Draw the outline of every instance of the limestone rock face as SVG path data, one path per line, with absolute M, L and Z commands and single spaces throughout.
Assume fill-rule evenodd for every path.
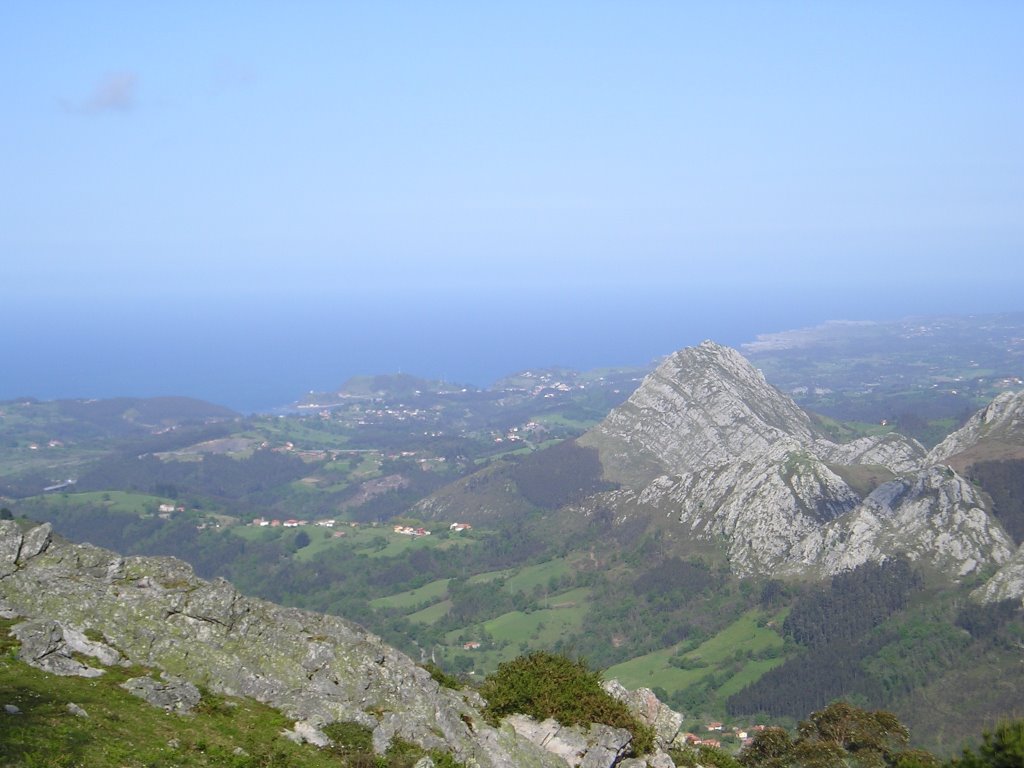
M 196 686 L 184 680 L 175 678 L 165 681 L 158 681 L 149 677 L 140 677 L 127 680 L 121 686 L 137 697 L 141 698 L 150 704 L 176 714 L 188 714 L 199 704 L 201 697 L 199 690 Z
M 871 493 L 857 509 L 809 535 L 794 550 L 794 563 L 820 567 L 824 574 L 832 574 L 871 561 L 879 561 L 895 553 L 902 553 L 913 561 L 924 559 L 940 571 L 958 579 L 976 573 L 986 565 L 1006 563 L 1014 550 L 1013 542 L 983 507 L 983 501 L 970 483 L 948 468 L 930 467 L 884 484 Z
M 1011 557 L 988 581 L 972 593 L 972 597 L 985 602 L 992 602 L 1010 599 L 1016 599 L 1021 600 L 1024 596 L 1024 546 L 1021 546 Z
M 13 574 L 29 560 L 39 554 L 48 546 L 52 529 L 52 525 L 48 523 L 32 529 L 25 535 L 16 538 L 0 539 L 0 579 Z
M 171 558 L 123 558 L 100 548 L 69 543 L 52 535 L 47 525 L 24 530 L 17 521 L 0 521 L 0 604 L 28 619 L 33 635 L 44 639 L 42 656 L 55 656 L 44 649 L 64 646 L 81 652 L 86 630 L 103 635 L 108 647 L 127 659 L 222 694 L 252 698 L 270 704 L 296 720 L 319 725 L 341 720 L 358 722 L 375 729 L 375 743 L 385 747 L 395 734 L 424 747 L 450 751 L 460 760 L 486 768 L 553 767 L 560 761 L 516 735 L 487 726 L 480 711 L 461 694 L 439 686 L 426 671 L 373 635 L 343 619 L 282 607 L 241 595 L 226 581 L 207 582 L 197 578 L 187 565 Z
M 603 688 L 610 695 L 626 704 L 634 716 L 654 730 L 656 746 L 662 750 L 668 749 L 679 732 L 683 719 L 683 715 L 675 711 L 659 700 L 652 690 L 647 688 L 640 688 L 630 692 L 616 680 L 610 680 L 603 683 Z
M 121 662 L 120 654 L 114 649 L 102 643 L 91 641 L 82 633 L 57 621 L 43 619 L 24 622 L 12 627 L 12 633 L 21 643 L 19 658 L 29 664 L 50 673 L 65 676 L 96 677 L 103 674 L 103 670 L 83 663 L 74 657 L 75 653 L 94 658 L 106 667 Z
M 902 553 L 956 579 L 1007 563 L 1015 548 L 973 487 L 942 461 L 989 440 L 1013 441 L 1024 458 L 1024 395 L 1002 395 L 928 455 L 919 443 L 894 433 L 837 444 L 817 432 L 810 418 L 789 398 L 771 387 L 760 373 L 735 351 L 706 342 L 671 355 L 631 396 L 578 442 L 598 449 L 605 477 L 622 484 L 631 504 L 657 515 L 674 518 L 695 536 L 723 542 L 734 571 L 742 575 L 826 575 Z M 1007 575 L 1005 585 L 1017 582 Z
M 518 734 L 557 757 L 573 768 L 614 768 L 628 752 L 632 737 L 628 730 L 593 723 L 589 728 L 562 725 L 550 718 L 539 722 L 525 715 L 513 715 L 505 718 L 505 722 Z
M 920 467 L 926 450 L 917 441 L 894 432 L 874 437 L 865 437 L 843 444 L 837 444 L 824 439 L 814 440 L 813 449 L 823 460 L 832 464 L 847 465 L 875 465 L 884 467 L 897 474 L 912 471 Z
M 599 425 L 579 439 L 581 445 L 598 448 L 606 478 L 637 489 L 659 476 L 690 473 L 726 465 L 741 457 L 754 456 L 770 448 L 780 437 L 789 436 L 804 444 L 814 440 L 810 419 L 796 404 L 769 385 L 762 374 L 734 350 L 707 341 L 698 346 L 675 353 L 650 374 L 628 400 L 616 409 Z
M 955 457 L 968 451 L 983 442 L 999 443 L 1019 449 L 1024 443 L 1024 391 L 1016 393 L 1004 392 L 997 396 L 988 406 L 974 414 L 963 427 L 948 436 L 930 451 L 927 457 L 927 463 L 932 464 L 948 463 Z
M 698 536 L 724 538 L 734 571 L 743 574 L 768 572 L 789 558 L 791 550 L 800 540 L 823 524 L 856 507 L 860 500 L 843 480 L 813 455 L 801 450 L 795 442 L 782 438 L 758 457 L 725 465 L 715 470 L 688 474 L 679 479 L 659 478 L 640 493 L 639 500 L 672 516 Z
M 630 764 L 637 768 L 675 768 L 675 764 L 667 752 L 680 730 L 683 720 L 683 715 L 675 711 L 659 700 L 650 688 L 640 688 L 633 691 L 628 690 L 616 680 L 610 680 L 603 683 L 602 687 L 610 695 L 626 704 L 632 714 L 641 722 L 651 727 L 654 732 L 655 749 L 651 754 L 623 761 L 618 765 L 627 768 Z

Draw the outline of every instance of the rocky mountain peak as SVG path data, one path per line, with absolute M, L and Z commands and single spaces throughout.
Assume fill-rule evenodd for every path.
M 707 340 L 697 346 L 675 352 L 653 371 L 626 402 L 612 411 L 603 422 L 578 440 L 582 445 L 598 448 L 607 479 L 638 489 L 660 475 L 678 475 L 711 467 L 720 467 L 739 459 L 763 452 L 787 435 L 803 444 L 814 441 L 811 420 L 794 402 L 767 383 L 762 373 L 734 350 Z
M 606 478 L 620 482 L 640 507 L 677 520 L 695 536 L 722 541 L 737 574 L 824 575 L 900 554 L 924 563 L 956 580 L 1010 563 L 1013 543 L 950 458 L 992 444 L 1024 454 L 1024 395 L 1002 395 L 928 455 L 920 444 L 896 433 L 861 438 L 841 445 L 816 433 L 809 416 L 765 380 L 764 376 L 737 352 L 709 341 L 671 355 L 643 382 L 630 399 L 578 441 L 598 450 Z M 1004 594 L 1020 581 L 1013 573 L 1006 576 Z

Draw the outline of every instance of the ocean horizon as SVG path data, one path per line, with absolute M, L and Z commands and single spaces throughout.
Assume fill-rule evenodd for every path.
M 913 307 L 865 306 L 860 310 L 833 301 L 761 304 L 756 296 L 693 294 L 668 297 L 532 297 L 521 293 L 454 300 L 423 298 L 386 302 L 367 299 L 290 301 L 241 298 L 204 303 L 165 299 L 91 303 L 80 301 L 6 303 L 0 317 L 8 331 L 0 340 L 4 374 L 0 379 L 0 401 L 29 396 L 41 399 L 176 396 L 196 397 L 246 413 L 271 412 L 289 405 L 310 391 L 334 391 L 350 376 L 398 373 L 485 387 L 506 375 L 526 369 L 561 366 L 577 369 L 644 365 L 674 351 L 709 338 L 734 347 L 762 335 L 832 320 L 884 320 L 922 313 Z

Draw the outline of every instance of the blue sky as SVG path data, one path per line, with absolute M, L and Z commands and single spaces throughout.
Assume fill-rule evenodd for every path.
M 179 344 L 203 343 L 195 328 L 222 329 L 226 305 L 292 320 L 316 307 L 314 323 L 331 323 L 331 308 L 369 305 L 384 313 L 441 307 L 471 323 L 497 308 L 510 314 L 574 313 L 584 324 L 616 311 L 634 358 L 667 351 L 741 322 L 768 332 L 795 322 L 928 312 L 1021 310 L 1024 217 L 1024 3 L 956 3 L 248 2 L 53 2 L 0 6 L 0 143 L 3 167 L 0 188 L 0 318 L 13 332 L 0 352 L 27 370 L 37 363 L 26 350 L 84 332 L 82 322 L 147 325 L 141 306 L 188 307 Z M 572 362 L 578 335 L 544 351 L 545 362 Z M 647 310 L 673 302 L 702 308 L 677 321 Z M 69 373 L 66 387 L 89 382 L 84 368 Z M 609 348 L 609 363 L 630 357 L 621 348 Z M 438 343 L 437 355 L 455 355 L 458 347 Z M 172 338 L 166 319 L 152 327 Z

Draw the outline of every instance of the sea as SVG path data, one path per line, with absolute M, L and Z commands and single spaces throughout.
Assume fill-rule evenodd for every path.
M 350 376 L 398 373 L 485 387 L 503 376 L 527 369 L 559 366 L 580 369 L 645 365 L 678 349 L 709 339 L 735 347 L 761 334 L 808 326 L 829 320 L 885 320 L 922 312 L 925 306 L 839 302 L 835 296 L 769 297 L 752 287 L 748 292 L 674 289 L 670 291 L 618 294 L 613 290 L 585 295 L 553 290 L 460 295 L 311 297 L 244 296 L 89 298 L 7 300 L 0 309 L 0 401 L 29 396 L 41 399 L 174 396 L 189 396 L 224 405 L 244 413 L 281 411 L 309 392 L 334 391 Z

